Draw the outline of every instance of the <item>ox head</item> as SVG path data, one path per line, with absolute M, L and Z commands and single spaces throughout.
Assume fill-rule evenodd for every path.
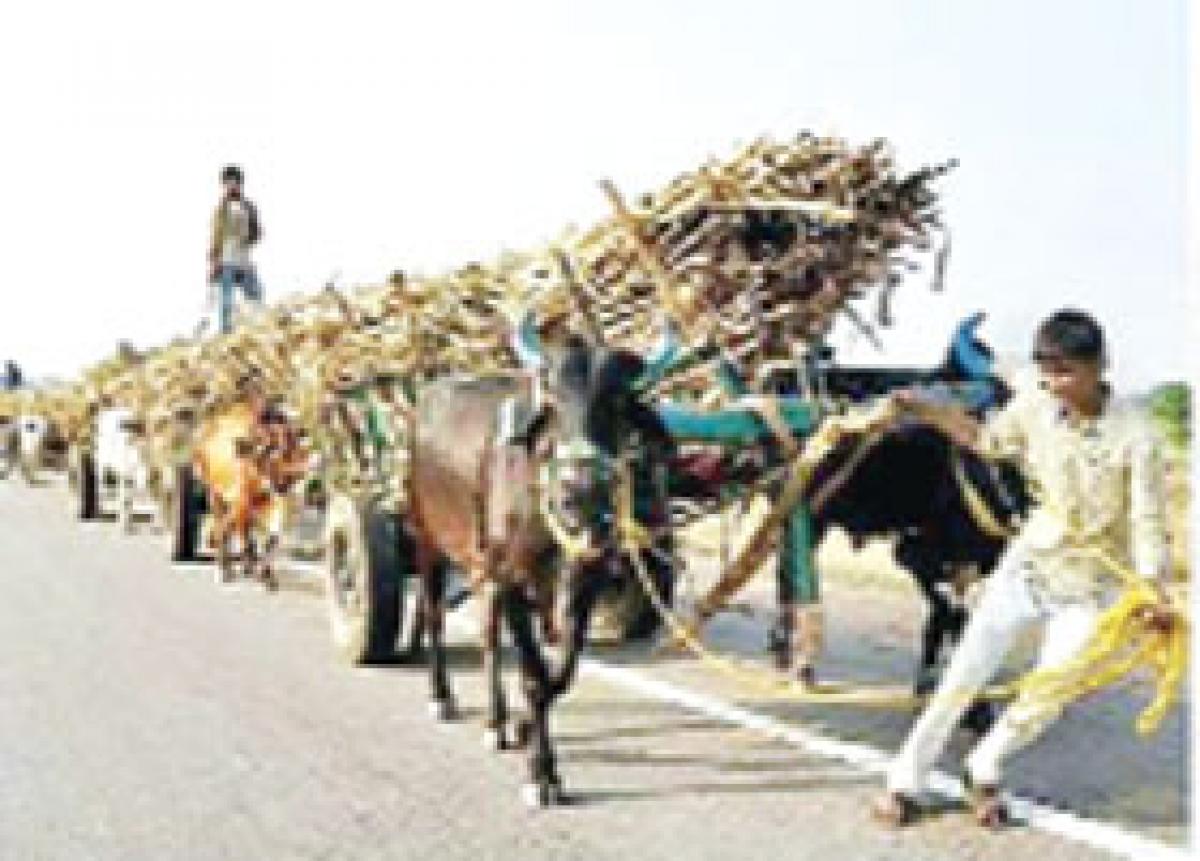
M 589 546 L 598 547 L 606 540 L 612 527 L 614 483 L 622 460 L 627 461 L 647 451 L 661 452 L 671 444 L 669 434 L 648 400 L 647 392 L 665 375 L 680 351 L 673 327 L 666 325 L 656 345 L 645 357 L 626 350 L 610 348 L 593 337 L 570 333 L 553 349 L 542 348 L 532 316 L 526 312 L 512 332 L 513 349 L 526 369 L 538 374 L 542 384 L 546 453 L 542 477 L 556 517 L 571 533 L 584 535 Z

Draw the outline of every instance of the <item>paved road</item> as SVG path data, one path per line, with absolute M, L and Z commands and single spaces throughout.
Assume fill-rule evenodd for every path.
M 577 803 L 560 811 L 529 811 L 518 799 L 524 761 L 483 749 L 477 653 L 470 634 L 454 638 L 454 683 L 467 713 L 460 722 L 437 726 L 426 714 L 426 673 L 414 668 L 348 669 L 334 659 L 312 576 L 293 575 L 275 596 L 248 585 L 217 587 L 207 566 L 171 567 L 164 538 L 150 532 L 123 538 L 112 524 L 79 524 L 70 519 L 65 491 L 57 485 L 33 490 L 8 480 L 0 488 L 0 859 L 312 858 L 806 859 L 1106 858 L 1111 853 L 1036 827 L 980 834 L 953 805 L 918 828 L 898 835 L 875 829 L 864 814 L 879 778 L 827 748 L 808 749 L 728 722 L 774 719 L 791 734 L 820 733 L 835 745 L 893 748 L 910 718 L 904 714 L 821 709 L 764 701 L 684 660 L 662 660 L 634 651 L 594 650 L 581 682 L 555 714 L 562 773 Z M 1039 750 L 1018 762 L 1018 788 L 1133 833 L 1178 846 L 1186 839 L 1187 712 L 1180 711 L 1149 743 L 1130 739 L 1131 700 L 1120 695 L 1089 705 L 1067 718 Z M 909 662 L 915 604 L 904 590 L 854 583 L 830 588 L 832 669 L 898 678 Z M 752 653 L 762 641 L 761 620 L 727 616 L 712 631 L 719 645 Z M 1093 824 L 1067 817 L 1066 821 L 1092 835 Z M 726 702 L 750 713 L 721 711 Z

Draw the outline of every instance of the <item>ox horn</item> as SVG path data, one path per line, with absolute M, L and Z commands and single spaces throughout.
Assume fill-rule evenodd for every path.
M 658 339 L 645 360 L 646 365 L 636 382 L 637 387 L 643 389 L 651 388 L 661 381 L 678 359 L 681 349 L 681 344 L 676 324 L 672 318 L 665 316 Z
M 992 373 L 993 359 L 976 335 L 977 330 L 987 316 L 984 312 L 977 312 L 961 322 L 957 328 L 953 337 L 951 352 L 954 360 L 969 379 L 987 379 Z
M 539 370 L 546 364 L 545 356 L 538 335 L 533 312 L 526 308 L 510 333 L 510 345 L 522 366 L 529 370 Z

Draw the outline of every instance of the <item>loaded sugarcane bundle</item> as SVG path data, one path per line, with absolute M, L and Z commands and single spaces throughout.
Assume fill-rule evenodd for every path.
M 654 329 L 653 320 L 662 310 L 674 318 L 688 344 L 716 349 L 748 380 L 763 363 L 791 357 L 830 329 L 839 313 L 849 315 L 860 327 L 871 325 L 850 303 L 874 297 L 876 325 L 891 325 L 890 297 L 906 273 L 919 268 L 916 255 L 933 250 L 935 235 L 943 231 L 932 185 L 953 163 L 899 173 L 885 142 L 879 139 L 857 149 L 840 140 L 804 133 L 788 144 L 759 139 L 723 163 L 712 162 L 693 173 L 681 176 L 659 192 L 627 203 L 610 183 L 603 184 L 615 215 L 566 244 L 579 270 L 587 302 L 609 339 L 636 343 Z M 948 243 L 944 240 L 932 267 L 934 288 L 940 288 Z

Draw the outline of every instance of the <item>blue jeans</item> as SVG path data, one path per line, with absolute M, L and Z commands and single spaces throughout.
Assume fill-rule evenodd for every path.
M 219 316 L 218 321 L 218 329 L 221 334 L 227 334 L 232 331 L 232 315 L 235 290 L 240 290 L 245 301 L 262 302 L 262 287 L 252 266 L 221 265 L 218 269 L 217 275 Z

